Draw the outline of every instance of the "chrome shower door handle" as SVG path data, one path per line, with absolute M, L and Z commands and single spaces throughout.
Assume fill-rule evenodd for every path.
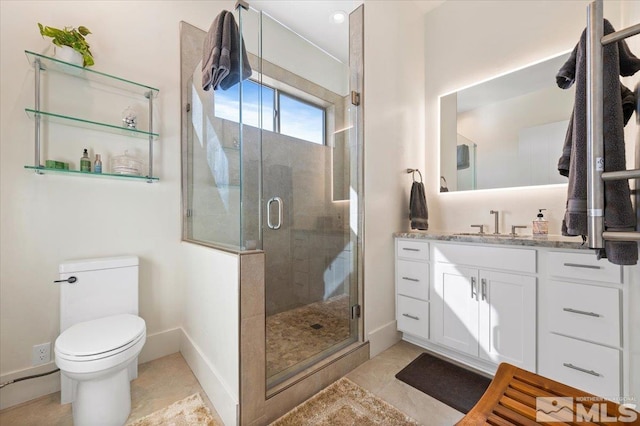
M 276 230 L 280 228 L 282 224 L 283 208 L 283 200 L 279 197 L 273 197 L 267 201 L 267 226 L 271 229 Z M 274 225 L 271 220 L 271 205 L 274 201 L 278 203 L 278 221 L 277 225 Z

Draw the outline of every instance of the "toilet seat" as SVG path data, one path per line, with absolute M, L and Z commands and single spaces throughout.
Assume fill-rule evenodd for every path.
M 57 339 L 55 343 L 55 354 L 57 358 L 69 361 L 82 362 L 98 360 L 116 355 L 134 346 L 146 337 L 146 330 L 145 321 L 136 315 L 128 314 L 122 314 L 97 319 L 76 324 L 64 331 Z

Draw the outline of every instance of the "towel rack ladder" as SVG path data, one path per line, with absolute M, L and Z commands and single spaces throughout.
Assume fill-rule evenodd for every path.
M 640 147 L 636 146 L 635 169 L 622 171 L 604 172 L 603 120 L 604 116 L 603 93 L 603 46 L 640 34 L 640 24 L 636 24 L 604 36 L 603 13 L 603 0 L 595 0 L 587 6 L 587 127 L 588 131 L 587 150 L 588 169 L 587 174 L 587 215 L 588 243 L 590 248 L 604 248 L 604 240 L 613 241 L 640 241 L 640 228 L 635 232 L 610 232 L 604 230 L 604 182 L 614 180 L 640 179 Z M 635 185 L 636 200 L 635 204 L 636 214 L 640 206 L 640 180 Z M 640 140 L 636 140 L 636 144 L 640 144 Z M 640 111 L 636 111 L 637 116 Z

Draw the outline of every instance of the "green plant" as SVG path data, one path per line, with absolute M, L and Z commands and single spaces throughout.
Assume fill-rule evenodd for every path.
M 83 57 L 83 67 L 94 65 L 94 60 L 89 45 L 85 39 L 86 35 L 91 34 L 90 30 L 83 26 L 75 27 L 64 27 L 64 29 L 59 29 L 41 25 L 43 24 L 38 23 L 41 35 L 53 38 L 52 39 L 52 43 L 57 46 L 68 46 L 80 53 Z

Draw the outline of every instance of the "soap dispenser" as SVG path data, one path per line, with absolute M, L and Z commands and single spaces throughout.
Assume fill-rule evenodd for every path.
M 548 221 L 544 217 L 542 211 L 547 209 L 539 209 L 539 213 L 537 214 L 537 218 L 533 221 L 532 226 L 534 236 L 548 236 Z

